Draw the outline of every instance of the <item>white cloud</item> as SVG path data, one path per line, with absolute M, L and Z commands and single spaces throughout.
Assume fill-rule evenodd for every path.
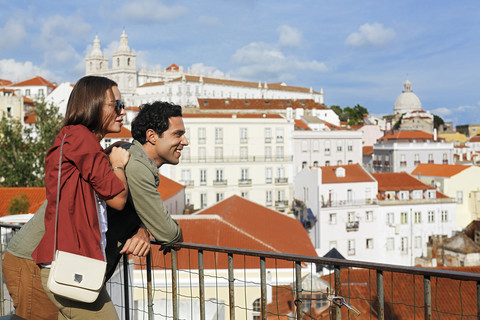
M 369 46 L 380 47 L 392 42 L 396 37 L 395 31 L 391 28 L 385 28 L 382 24 L 376 23 L 371 24 L 367 23 L 360 27 L 358 32 L 351 33 L 347 38 L 345 42 L 346 45 L 352 47 L 367 47 Z
M 301 46 L 302 38 L 302 33 L 296 29 L 287 25 L 282 25 L 277 29 L 280 33 L 278 44 L 281 46 L 288 47 L 299 47 Z
M 225 76 L 224 72 L 223 72 L 212 66 L 207 66 L 202 63 L 193 63 L 191 67 L 192 72 L 200 74 L 211 77 L 222 78 Z
M 431 111 L 431 113 L 436 115 L 443 116 L 447 116 L 452 114 L 452 110 L 449 109 L 444 107 L 440 107 L 442 108 L 438 108 Z
M 19 20 L 15 19 L 11 19 L 6 22 L 4 26 L 0 28 L 0 49 L 9 49 L 18 46 L 27 35 L 23 22 Z
M 157 22 L 174 20 L 188 13 L 188 9 L 182 6 L 175 6 L 169 7 L 156 0 L 143 0 L 139 1 L 126 2 L 118 9 L 118 16 L 123 19 L 127 20 L 131 20 L 139 22 Z
M 220 24 L 220 20 L 216 17 L 210 16 L 201 16 L 197 18 L 198 23 L 208 26 L 217 26 Z
M 23 81 L 36 76 L 41 76 L 49 80 L 55 79 L 51 71 L 47 70 L 35 65 L 29 61 L 23 62 L 18 62 L 13 59 L 2 59 L 0 62 L 0 78 L 8 80 L 15 82 Z
M 254 42 L 242 48 L 238 49 L 231 59 L 242 67 L 236 72 L 241 76 L 246 77 L 261 77 L 265 79 L 265 76 L 278 80 L 283 80 L 284 77 L 290 80 L 295 78 L 295 74 L 299 71 L 309 71 L 326 72 L 327 68 L 325 64 L 315 60 L 309 61 L 303 61 L 293 56 L 285 56 L 282 51 L 268 44 L 259 42 Z

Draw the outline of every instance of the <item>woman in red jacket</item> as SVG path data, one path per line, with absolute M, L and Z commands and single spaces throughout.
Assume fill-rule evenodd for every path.
M 65 116 L 64 125 L 47 154 L 45 162 L 45 178 L 47 199 L 48 203 L 45 214 L 45 233 L 31 257 L 42 267 L 41 273 L 43 286 L 48 296 L 60 311 L 59 319 L 118 319 L 115 309 L 104 286 L 98 298 L 94 303 L 83 303 L 60 297 L 49 291 L 46 285 L 54 252 L 54 238 L 57 234 L 56 249 L 105 261 L 105 235 L 107 228 L 106 205 L 118 210 L 123 209 L 127 199 L 127 183 L 123 169 L 129 160 L 129 152 L 121 148 L 114 148 L 108 157 L 104 152 L 99 142 L 108 133 L 120 132 L 125 111 L 117 84 L 113 81 L 104 77 L 86 76 L 78 81 L 70 95 Z M 57 200 L 59 157 L 63 140 L 63 146 L 61 166 L 60 195 L 58 206 L 58 228 L 55 232 L 55 223 Z

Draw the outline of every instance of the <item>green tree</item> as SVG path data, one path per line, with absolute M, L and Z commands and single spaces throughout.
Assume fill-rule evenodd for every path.
M 443 125 L 445 123 L 443 119 L 440 116 L 434 115 L 434 119 L 433 120 L 434 124 L 434 128 L 438 129 L 440 125 Z
M 50 103 L 49 107 L 43 99 L 35 104 L 35 108 L 36 122 L 34 129 L 26 126 L 22 128 L 22 124 L 19 120 L 3 117 L 0 121 L 0 146 L 3 150 L 0 154 L 0 186 L 9 187 L 23 187 L 44 186 L 44 163 L 46 154 L 62 126 L 63 119 L 58 112 L 59 108 Z
M 13 198 L 10 203 L 10 206 L 8 207 L 8 211 L 10 215 L 17 214 L 21 214 L 28 213 L 29 205 L 30 207 L 30 202 L 26 194 L 22 194 L 18 196 Z
M 348 106 L 343 109 L 340 106 L 336 105 L 332 105 L 330 108 L 339 116 L 339 120 L 341 121 L 345 121 L 350 125 L 356 125 L 363 121 L 363 115 L 368 114 L 368 110 L 364 107 L 358 104 L 352 108 Z

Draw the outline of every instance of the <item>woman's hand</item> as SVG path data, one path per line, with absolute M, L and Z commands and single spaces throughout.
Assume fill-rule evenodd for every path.
M 129 160 L 130 155 L 129 151 L 119 147 L 113 147 L 109 155 L 109 158 L 111 165 L 113 168 L 118 167 L 124 168 L 128 162 Z

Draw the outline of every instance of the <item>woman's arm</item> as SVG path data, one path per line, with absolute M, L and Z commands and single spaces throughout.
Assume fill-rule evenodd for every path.
M 128 188 L 124 168 L 128 162 L 130 154 L 127 150 L 118 147 L 114 147 L 111 152 L 109 156 L 110 162 L 113 169 L 115 175 L 120 179 L 124 186 L 124 190 L 118 194 L 114 197 L 106 201 L 107 205 L 117 210 L 122 210 L 126 203 L 128 195 Z

